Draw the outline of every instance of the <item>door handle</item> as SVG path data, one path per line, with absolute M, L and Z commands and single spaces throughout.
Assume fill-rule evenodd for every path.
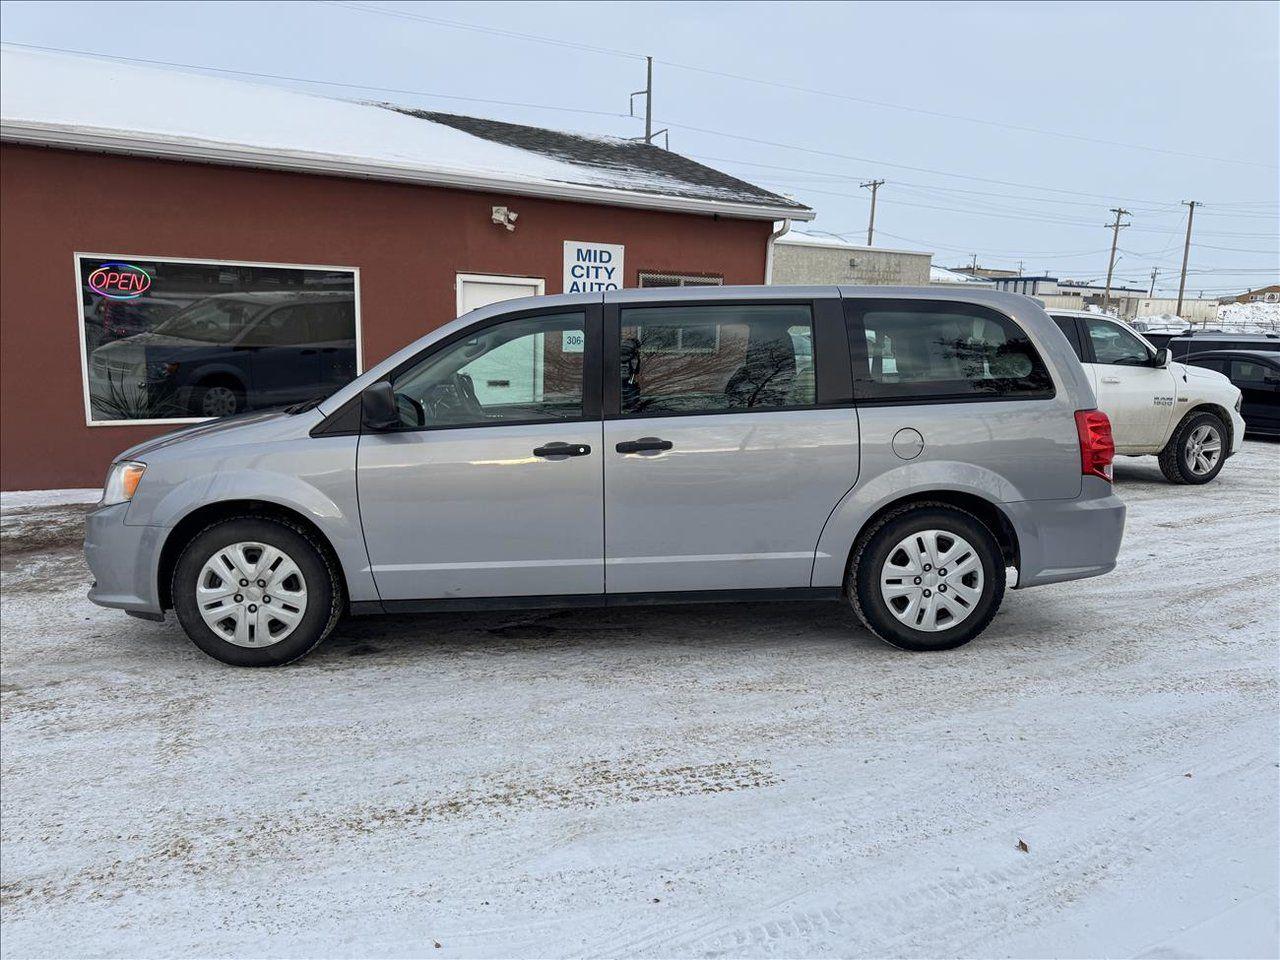
M 570 444 L 562 442 L 555 442 L 533 449 L 533 456 L 555 460 L 590 455 L 591 447 L 585 444 Z
M 674 446 L 672 442 L 654 437 L 645 437 L 637 440 L 620 442 L 616 444 L 616 451 L 623 454 L 664 451 L 671 450 Z
M 1119 384 L 1122 382 L 1121 378 L 1115 377 L 1103 377 L 1102 380 L 1103 383 L 1112 384 Z

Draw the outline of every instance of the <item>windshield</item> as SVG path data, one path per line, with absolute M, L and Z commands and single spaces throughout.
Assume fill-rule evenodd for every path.
M 214 343 L 227 343 L 234 339 L 247 325 L 259 308 L 252 304 L 232 299 L 218 299 L 210 298 L 196 303 L 179 312 L 154 328 L 155 334 Z

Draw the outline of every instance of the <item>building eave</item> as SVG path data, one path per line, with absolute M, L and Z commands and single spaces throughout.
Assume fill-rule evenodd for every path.
M 271 150 L 249 145 L 187 138 L 141 137 L 126 131 L 4 119 L 0 121 L 0 140 L 18 144 L 105 153 L 396 182 L 614 206 L 750 220 L 813 220 L 817 213 L 808 207 L 745 203 L 626 190 L 577 183 L 522 180 L 412 164 L 396 164 L 345 156 Z

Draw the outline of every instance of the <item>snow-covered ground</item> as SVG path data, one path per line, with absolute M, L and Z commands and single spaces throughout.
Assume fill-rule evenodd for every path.
M 1213 324 L 1213 328 L 1235 333 L 1280 333 L 1280 303 L 1256 303 L 1233 303 L 1220 305 L 1218 309 L 1218 320 Z M 1150 332 L 1183 332 L 1191 325 L 1174 314 L 1156 315 L 1141 315 L 1132 319 L 1139 329 Z
M 1119 570 L 1105 578 L 1011 593 L 988 633 L 965 649 L 933 656 L 901 654 L 873 640 L 841 605 L 780 604 L 354 620 L 301 664 L 272 672 L 228 669 L 196 652 L 172 622 L 154 625 L 95 608 L 84 599 L 87 575 L 77 552 L 84 505 L 4 500 L 2 807 L 3 956 L 1002 956 L 1273 957 L 1277 955 L 1278 743 L 1280 447 L 1251 442 L 1210 486 L 1168 486 L 1152 460 L 1121 461 L 1116 475 L 1131 516 Z
M 1233 326 L 1256 328 L 1260 331 L 1274 332 L 1280 330 L 1280 303 L 1253 302 L 1225 304 L 1219 308 L 1219 322 Z

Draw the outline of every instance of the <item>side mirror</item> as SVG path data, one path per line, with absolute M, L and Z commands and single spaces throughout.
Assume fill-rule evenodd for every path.
M 1153 363 L 1154 367 L 1158 369 L 1163 369 L 1167 368 L 1172 360 L 1172 355 L 1170 350 L 1166 347 L 1157 350 Z
M 399 429 L 402 425 L 393 389 L 388 381 L 383 380 L 370 385 L 361 393 L 361 411 L 362 425 L 365 429 L 375 432 L 385 432 Z

